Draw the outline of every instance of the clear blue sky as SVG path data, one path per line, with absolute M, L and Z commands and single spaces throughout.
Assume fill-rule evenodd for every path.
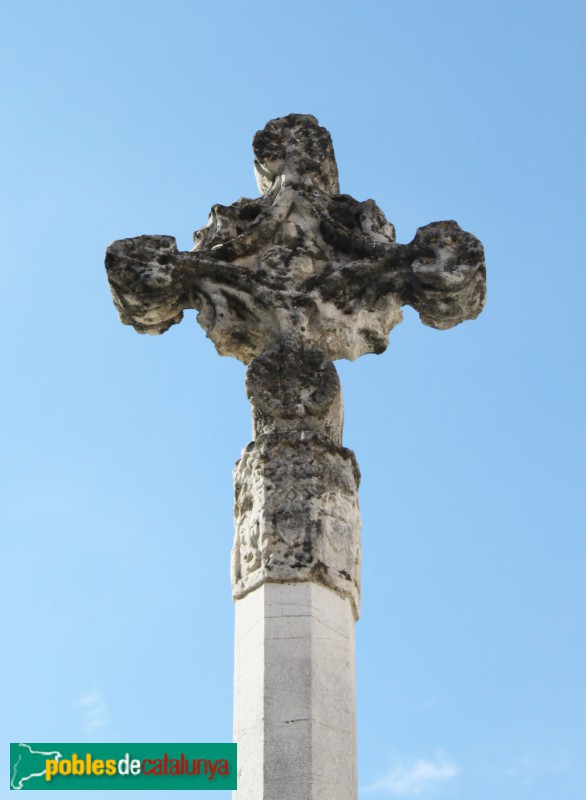
M 445 333 L 426 328 L 409 308 L 385 355 L 339 364 L 346 402 L 345 444 L 355 451 L 362 469 L 363 605 L 357 635 L 360 798 L 454 797 L 494 800 L 586 800 L 584 301 L 584 141 L 585 7 L 571 0 L 476 3 L 446 0 L 267 2 L 4 0 L 0 14 L 0 65 L 3 378 L 0 517 L 3 577 L 2 781 L 6 787 L 8 741 L 231 741 L 233 616 L 228 567 L 233 535 L 231 467 L 251 437 L 242 364 L 218 357 L 192 315 L 161 337 L 142 337 L 118 323 L 103 269 L 104 248 L 114 239 L 146 233 L 172 234 L 185 249 L 213 205 L 255 195 L 250 139 L 268 119 L 292 112 L 313 113 L 333 134 L 343 192 L 376 200 L 406 242 L 427 222 L 453 218 L 485 243 L 490 295 L 482 317 Z

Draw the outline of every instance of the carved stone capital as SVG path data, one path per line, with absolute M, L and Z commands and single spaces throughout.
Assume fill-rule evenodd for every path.
M 360 580 L 360 519 L 357 494 L 359 472 L 353 452 L 335 444 L 316 433 L 294 431 L 263 434 L 246 448 L 234 471 L 236 536 L 232 556 L 232 585 L 234 598 L 239 599 L 266 582 L 312 581 L 323 585 L 350 599 L 356 619 L 359 614 Z

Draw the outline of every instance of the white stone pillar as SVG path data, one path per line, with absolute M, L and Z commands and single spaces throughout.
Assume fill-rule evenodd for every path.
M 266 583 L 236 602 L 234 721 L 234 740 L 238 745 L 238 789 L 233 796 L 237 800 L 352 800 L 357 798 L 355 698 L 355 663 L 354 616 L 350 600 L 323 586 L 310 582 Z

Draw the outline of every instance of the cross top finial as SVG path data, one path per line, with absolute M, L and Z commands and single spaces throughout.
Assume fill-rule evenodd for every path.
M 286 186 L 308 189 L 312 188 L 330 194 L 339 194 L 338 173 L 331 136 L 327 130 L 319 125 L 318 120 L 312 115 L 291 114 L 269 121 L 262 130 L 256 133 L 253 140 L 253 149 L 255 157 L 254 167 L 258 188 L 262 195 L 277 192 Z

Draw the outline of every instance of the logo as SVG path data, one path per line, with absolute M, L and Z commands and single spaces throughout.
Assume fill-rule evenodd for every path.
M 136 744 L 78 744 L 10 743 L 10 790 L 32 790 L 151 789 L 232 790 L 237 788 L 237 745 L 232 743 Z

